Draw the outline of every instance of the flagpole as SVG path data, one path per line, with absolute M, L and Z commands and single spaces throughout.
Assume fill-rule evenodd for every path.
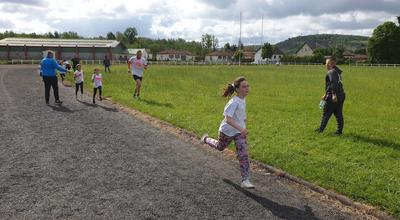
M 263 14 L 262 16 L 261 29 L 261 48 L 263 44 Z

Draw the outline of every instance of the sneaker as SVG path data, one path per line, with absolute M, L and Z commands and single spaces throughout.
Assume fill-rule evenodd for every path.
M 204 134 L 201 138 L 200 140 L 202 144 L 206 144 L 206 139 L 208 136 L 208 134 Z
M 318 128 L 314 130 L 316 133 L 323 133 L 323 131 L 319 128 Z
M 55 104 L 57 104 L 61 105 L 62 103 L 62 101 L 58 100 L 57 101 L 56 99 Z
M 93 99 L 93 104 L 96 104 L 95 99 Z
M 339 131 L 337 131 L 333 134 L 339 136 L 343 135 L 343 133 Z
M 247 189 L 252 189 L 256 187 L 248 180 L 244 180 L 243 182 L 242 180 L 241 187 Z
M 103 99 L 102 97 L 99 98 L 101 102 Z

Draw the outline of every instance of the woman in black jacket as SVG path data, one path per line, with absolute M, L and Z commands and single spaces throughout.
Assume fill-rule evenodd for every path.
M 335 134 L 342 135 L 343 131 L 344 122 L 343 115 L 343 106 L 345 99 L 345 93 L 343 88 L 342 79 L 342 72 L 336 65 L 336 58 L 330 58 L 326 60 L 326 65 L 328 72 L 325 78 L 325 95 L 321 98 L 327 102 L 324 107 L 323 112 L 322 118 L 320 126 L 316 131 L 322 133 L 326 127 L 331 116 L 334 114 L 336 118 L 337 122 L 337 129 Z

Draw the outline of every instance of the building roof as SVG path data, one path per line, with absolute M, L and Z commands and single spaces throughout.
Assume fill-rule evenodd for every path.
M 44 46 L 49 47 L 95 47 L 102 48 L 117 47 L 121 42 L 114 40 L 98 40 L 76 39 L 44 39 L 22 38 L 6 38 L 1 40 L 0 41 L 0 46 L 19 46 L 40 47 Z
M 215 51 L 211 52 L 205 55 L 208 56 L 233 56 L 234 53 L 229 51 Z
M 316 42 L 305 42 L 305 44 L 304 42 L 295 53 L 297 54 L 305 45 L 308 45 L 313 51 L 318 48 L 328 48 L 328 47 L 320 43 Z
M 169 49 L 171 50 L 165 50 L 158 53 L 159 54 L 175 55 L 180 55 L 193 56 L 193 54 L 191 52 L 187 51 L 181 51 L 173 49 Z

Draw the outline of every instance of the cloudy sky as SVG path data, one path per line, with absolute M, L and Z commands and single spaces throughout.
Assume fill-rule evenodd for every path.
M 187 40 L 200 40 L 202 34 L 209 33 L 217 36 L 221 45 L 226 42 L 237 43 L 239 34 L 239 16 L 241 10 L 243 14 L 242 31 L 243 44 L 259 44 L 261 40 L 261 17 L 264 16 L 264 41 L 275 43 L 293 36 L 326 33 L 350 34 L 370 36 L 375 27 L 385 21 L 396 21 L 395 16 L 400 14 L 400 0 L 336 0 L 326 1 L 304 0 L 165 0 L 132 0 L 128 1 L 118 0 L 52 0 L 0 0 L 0 31 L 12 30 L 16 32 L 35 32 L 39 33 L 59 31 L 74 31 L 84 36 L 95 36 L 104 35 L 108 32 L 122 31 L 129 26 L 137 27 L 140 36 L 155 38 L 183 38 Z

